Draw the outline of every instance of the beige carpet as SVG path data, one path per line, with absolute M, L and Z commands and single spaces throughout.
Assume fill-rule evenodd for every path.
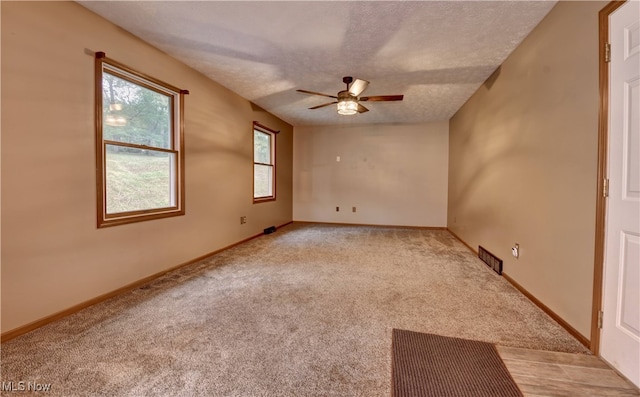
M 391 392 L 391 330 L 395 328 L 489 342 L 509 346 L 572 352 L 586 352 L 582 345 L 478 259 L 446 231 L 300 224 L 296 223 L 165 276 L 146 286 L 93 307 L 1 345 L 1 381 L 28 381 L 53 385 L 48 395 L 81 396 L 91 395 L 120 396 L 389 396 Z

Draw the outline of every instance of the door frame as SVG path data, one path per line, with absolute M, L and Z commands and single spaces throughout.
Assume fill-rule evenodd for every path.
M 607 4 L 599 13 L 599 94 L 600 98 L 599 111 L 597 183 L 596 204 L 596 213 L 593 291 L 590 350 L 599 357 L 601 332 L 599 321 L 602 308 L 604 272 L 604 258 L 606 223 L 607 201 L 605 195 L 607 172 L 609 126 L 609 62 L 605 61 L 606 47 L 609 42 L 609 16 L 628 0 L 614 0 Z

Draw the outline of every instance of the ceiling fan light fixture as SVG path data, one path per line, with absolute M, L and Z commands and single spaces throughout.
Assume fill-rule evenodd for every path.
M 348 100 L 339 101 L 337 105 L 337 110 L 340 115 L 353 115 L 357 113 L 358 113 L 358 105 L 357 101 L 350 99 L 346 99 Z

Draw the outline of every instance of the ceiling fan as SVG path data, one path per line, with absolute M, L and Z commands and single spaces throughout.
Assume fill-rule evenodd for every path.
M 337 96 L 331 95 L 305 90 L 297 90 L 298 92 L 327 97 L 336 99 L 335 101 L 308 108 L 311 109 L 316 109 L 335 104 L 337 104 L 338 113 L 342 115 L 353 115 L 357 113 L 363 113 L 369 110 L 358 102 L 371 101 L 399 101 L 403 100 L 403 95 L 385 95 L 362 97 L 358 96 L 369 86 L 369 81 L 358 79 L 354 79 L 350 76 L 345 76 L 342 81 L 347 85 L 347 89 L 342 91 L 338 92 Z

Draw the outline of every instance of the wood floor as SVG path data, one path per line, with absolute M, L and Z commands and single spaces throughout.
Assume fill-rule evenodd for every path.
M 622 396 L 640 396 L 639 390 L 620 376 L 598 357 L 580 354 L 573 354 L 523 349 L 497 346 L 498 351 L 515 381 L 519 386 L 525 397 L 562 397 L 578 396 L 582 397 L 591 396 L 597 397 Z

